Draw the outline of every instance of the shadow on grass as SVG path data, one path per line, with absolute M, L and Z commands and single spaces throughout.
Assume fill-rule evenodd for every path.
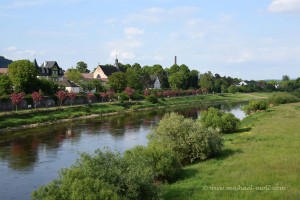
M 223 160 L 227 158 L 236 154 L 242 153 L 244 152 L 240 149 L 224 149 L 218 156 L 213 159 L 218 160 Z
M 244 127 L 246 128 L 242 128 L 238 129 L 235 133 L 240 133 L 252 131 L 250 130 L 253 128 L 249 127 Z

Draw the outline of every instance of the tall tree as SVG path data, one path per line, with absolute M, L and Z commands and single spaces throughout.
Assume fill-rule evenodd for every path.
M 87 64 L 85 62 L 81 61 L 79 62 L 77 62 L 76 69 L 81 73 L 90 73 L 90 69 L 89 71 Z
M 141 90 L 143 89 L 143 85 L 141 81 L 141 78 L 139 74 L 136 70 L 135 68 L 129 68 L 128 70 L 127 68 L 126 74 L 127 86 L 136 90 Z
M 203 91 L 204 90 L 210 92 L 212 92 L 214 87 L 214 77 L 213 75 L 210 71 L 206 73 L 200 75 L 199 85 Z
M 111 87 L 114 91 L 121 92 L 124 90 L 127 85 L 127 81 L 126 74 L 122 72 L 116 72 L 114 73 L 110 76 L 108 77 L 109 81 L 109 83 Z
M 184 80 L 183 73 L 179 71 L 180 72 L 173 73 L 168 77 L 169 83 L 172 89 L 182 89 L 184 85 Z
M 192 70 L 191 72 L 190 70 L 188 82 L 188 87 L 191 88 L 198 88 L 199 76 L 199 72 L 196 70 Z
M 19 61 L 15 61 L 9 65 L 8 70 L 9 77 L 14 87 L 15 92 L 19 92 L 22 91 L 26 93 L 30 93 L 34 91 L 36 89 L 37 75 L 38 73 L 33 63 L 32 63 L 28 60 L 17 60 Z
M 65 73 L 65 76 L 70 80 L 76 83 L 78 83 L 82 77 L 81 74 L 80 70 L 71 68 L 72 69 L 68 69 Z

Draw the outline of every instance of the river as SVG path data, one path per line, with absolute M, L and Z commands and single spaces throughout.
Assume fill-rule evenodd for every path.
M 73 164 L 81 152 L 93 153 L 96 149 L 105 147 L 122 152 L 137 145 L 147 145 L 147 135 L 153 126 L 155 126 L 166 112 L 175 111 L 187 117 L 197 118 L 202 110 L 209 106 L 199 105 L 197 106 L 180 108 L 171 110 L 166 110 L 126 113 L 121 115 L 77 121 L 71 123 L 59 124 L 40 128 L 18 131 L 18 137 L 8 137 L 10 136 L 1 137 L 0 144 L 0 199 L 7 200 L 14 199 L 18 200 L 29 199 L 32 191 L 58 177 L 58 173 L 61 168 L 66 168 Z M 240 109 L 243 104 L 217 104 L 213 106 L 228 112 L 231 112 L 241 119 L 246 115 Z

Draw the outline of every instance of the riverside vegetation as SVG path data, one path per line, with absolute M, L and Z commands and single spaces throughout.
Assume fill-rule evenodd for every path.
M 254 198 L 273 199 L 281 199 L 285 196 L 289 199 L 299 199 L 299 167 L 300 162 L 297 150 L 299 135 L 297 131 L 299 127 L 298 119 L 300 115 L 300 103 L 269 108 L 266 112 L 259 112 L 246 118 L 242 122 L 238 133 L 221 135 L 222 126 L 213 128 L 214 124 L 210 125 L 204 125 L 201 119 L 193 120 L 174 113 L 166 114 L 149 136 L 149 143 L 147 147 L 138 146 L 126 151 L 123 156 L 116 152 L 97 150 L 94 155 L 82 154 L 75 165 L 67 169 L 62 170 L 59 178 L 33 192 L 32 199 L 76 199 L 80 198 L 101 199 L 186 199 L 187 195 L 191 199 L 250 199 Z M 222 118 L 225 113 L 216 113 L 214 109 L 209 109 L 206 114 Z M 290 97 L 283 93 L 274 96 L 269 99 L 283 98 L 288 102 Z M 236 125 L 237 119 L 227 121 Z M 223 188 L 233 188 L 230 192 Z
M 160 99 L 145 101 L 124 101 L 101 103 L 86 105 L 49 108 L 43 108 L 28 110 L 20 110 L 17 112 L 4 112 L 0 113 L 0 132 L 7 132 L 10 128 L 21 127 L 27 125 L 35 124 L 39 126 L 46 124 L 49 122 L 54 123 L 64 119 L 68 119 L 73 120 L 80 117 L 85 117 L 93 115 L 96 116 L 100 116 L 104 114 L 113 113 L 117 113 L 127 111 L 139 110 L 148 109 L 153 109 L 170 107 L 180 105 L 188 105 L 196 103 L 210 103 L 218 101 L 220 102 L 223 101 L 235 102 L 242 101 L 248 101 L 252 99 L 263 98 L 270 95 L 270 93 L 251 93 L 247 94 L 243 93 L 238 93 L 236 94 L 220 94 L 216 95 L 210 94 L 204 94 L 195 96 L 177 97 L 168 98 Z M 30 127 L 29 125 L 24 127 L 26 128 Z

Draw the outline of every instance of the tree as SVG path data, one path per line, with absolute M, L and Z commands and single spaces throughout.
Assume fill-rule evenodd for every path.
M 282 77 L 282 81 L 289 81 L 290 79 L 288 75 L 283 75 Z
M 143 86 L 143 85 L 140 78 L 141 78 L 138 72 L 133 68 L 129 68 L 128 70 L 127 68 L 126 74 L 127 86 L 135 89 L 136 90 L 142 90 Z
M 65 75 L 69 80 L 74 82 L 77 83 L 81 80 L 82 76 L 80 71 L 77 69 L 76 69 L 70 68 L 72 69 L 68 69 L 65 74 Z
M 28 60 L 17 60 L 19 61 L 15 61 L 9 65 L 8 70 L 9 77 L 13 85 L 15 92 L 17 92 L 22 91 L 26 93 L 31 93 L 37 88 L 33 87 L 36 85 L 37 79 L 37 75 L 38 73 L 33 63 L 32 63 Z
M 199 76 L 199 72 L 197 70 L 193 70 L 189 72 L 188 85 L 189 88 L 198 88 Z
M 184 84 L 184 80 L 183 73 L 179 71 L 180 72 L 171 73 L 173 74 L 169 75 L 169 83 L 172 89 L 182 89 Z
M 60 107 L 61 107 L 63 100 L 67 97 L 67 93 L 64 91 L 61 90 L 57 92 L 55 96 L 59 99 L 60 103 Z
M 12 89 L 11 84 L 11 82 L 8 76 L 6 75 L 0 75 L 0 96 L 10 94 Z
M 85 62 L 81 61 L 79 62 L 77 62 L 77 63 L 76 69 L 81 73 L 90 73 L 90 69 L 89 71 L 87 64 Z
M 131 98 L 135 91 L 133 88 L 127 87 L 126 87 L 124 91 L 124 92 L 129 98 L 129 102 L 131 99 Z
M 72 92 L 71 92 L 67 94 L 71 101 L 71 105 L 73 105 L 73 101 L 76 99 L 77 95 L 76 93 Z
M 42 96 L 39 92 L 34 92 L 32 93 L 32 97 L 34 104 L 36 110 L 37 103 L 41 101 L 43 97 Z
M 25 93 L 23 92 L 19 92 L 21 93 L 12 93 L 10 96 L 10 98 L 12 102 L 12 104 L 16 106 L 16 112 L 18 109 L 18 105 L 23 102 L 25 95 Z
M 91 82 L 94 87 L 96 93 L 97 92 L 98 93 L 104 90 L 104 88 L 101 80 L 97 79 L 93 79 Z
M 200 86 L 202 90 L 204 90 L 208 92 L 212 92 L 214 85 L 214 77 L 213 75 L 210 71 L 206 73 L 200 75 L 199 86 Z
M 122 72 L 116 72 L 114 73 L 110 76 L 108 77 L 109 81 L 109 83 L 112 89 L 118 92 L 122 92 L 125 88 L 127 85 L 127 83 L 126 74 Z
M 43 79 L 38 79 L 37 81 L 39 88 L 37 89 L 41 90 L 43 95 L 46 95 L 50 96 L 55 95 L 58 90 L 59 90 L 60 86 L 55 82 L 42 78 Z

